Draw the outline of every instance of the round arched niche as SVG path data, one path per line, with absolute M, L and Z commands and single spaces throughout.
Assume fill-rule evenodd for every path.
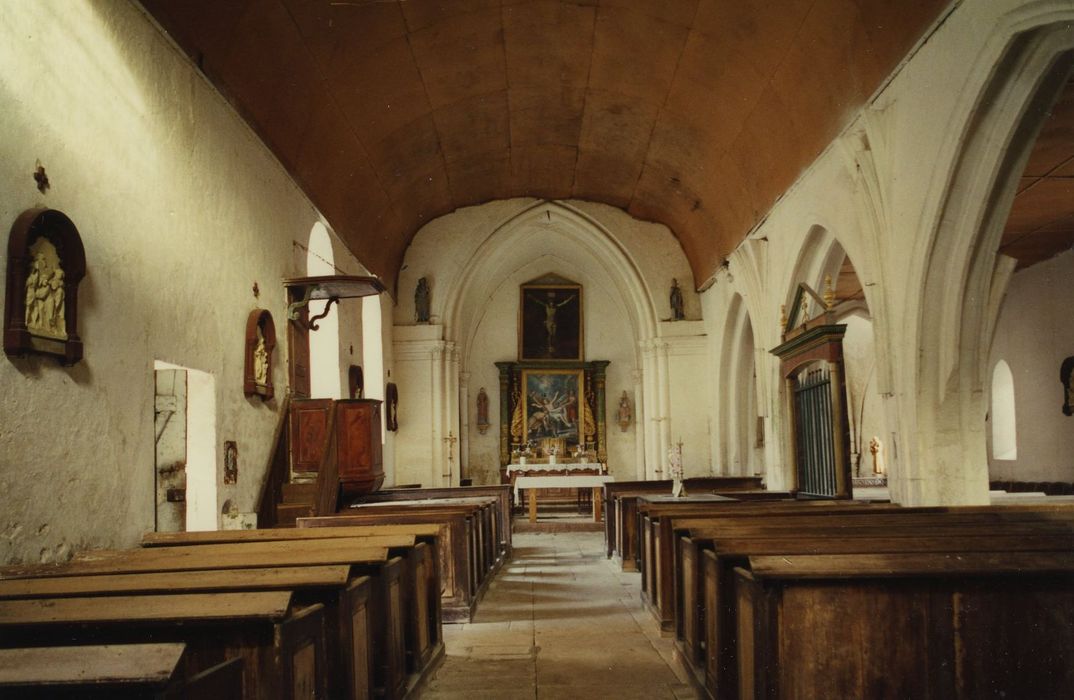
M 73 365 L 83 358 L 83 345 L 77 331 L 78 287 L 86 272 L 85 252 L 81 238 L 73 222 L 60 211 L 41 208 L 24 211 L 12 225 L 8 246 L 7 279 L 4 325 L 4 351 L 10 356 L 23 356 L 33 353 L 56 356 L 63 365 Z
M 260 396 L 264 402 L 270 400 L 274 397 L 273 372 L 273 354 L 276 344 L 276 330 L 270 311 L 263 309 L 254 309 L 248 316 L 245 333 L 244 393 L 247 397 Z

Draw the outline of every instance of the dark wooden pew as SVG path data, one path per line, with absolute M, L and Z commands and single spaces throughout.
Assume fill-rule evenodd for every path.
M 398 509 L 351 509 L 345 514 L 297 519 L 297 528 L 331 528 L 385 524 L 433 524 L 444 528 L 441 539 L 440 566 L 442 589 L 441 609 L 444 622 L 467 622 L 471 620 L 479 596 L 485 583 L 479 563 L 479 538 L 480 526 L 473 506 L 449 506 L 436 508 L 411 507 Z
M 636 496 L 644 494 L 671 494 L 672 480 L 613 481 L 604 485 L 602 496 L 605 515 L 605 537 L 608 557 L 618 556 L 623 570 L 635 570 L 635 560 L 633 548 L 634 537 Z M 683 480 L 686 493 L 710 493 L 718 490 L 727 491 L 754 491 L 763 489 L 762 477 L 730 476 L 717 477 L 700 477 Z
M 406 501 L 421 499 L 429 500 L 463 498 L 496 498 L 496 509 L 500 539 L 499 545 L 502 558 L 510 557 L 512 545 L 512 492 L 509 484 L 495 485 L 433 488 L 405 488 L 385 489 L 356 499 L 353 504 L 358 505 L 369 503 Z
M 157 642 L 183 642 L 187 647 L 185 675 L 190 677 L 235 657 L 243 659 L 243 698 L 253 699 L 325 697 L 325 671 L 324 606 L 314 605 L 299 609 L 293 605 L 291 591 L 246 592 L 229 593 L 83 597 L 47 599 L 0 600 L 0 647 L 9 648 L 136 643 L 151 639 Z
M 860 697 L 881 698 L 1069 698 L 1074 696 L 1074 552 L 1068 551 L 940 554 L 870 554 L 817 557 L 812 555 L 751 557 L 748 568 L 735 569 L 739 648 L 738 698 Z
M 63 697 L 85 700 L 201 700 L 208 698 L 242 698 L 242 658 L 233 658 L 187 678 L 182 675 L 186 645 L 181 643 L 103 645 L 0 649 L 0 697 L 11 700 L 52 700 Z
M 991 513 L 957 513 L 948 518 L 943 509 L 914 513 L 878 509 L 869 515 L 838 509 L 823 519 L 812 516 L 786 517 L 782 515 L 736 517 L 727 514 L 716 522 L 699 518 L 675 521 L 675 531 L 680 537 L 677 571 L 680 584 L 676 616 L 681 657 L 711 697 L 734 698 L 737 685 L 735 610 L 730 600 L 734 568 L 747 565 L 750 555 L 766 555 L 816 553 L 953 552 L 957 553 L 1010 550 L 1071 551 L 1074 547 L 1074 526 L 1055 519 L 1034 522 L 1030 513 L 1023 522 L 990 519 Z M 685 521 L 695 526 L 685 531 L 678 526 Z M 855 524 L 871 517 L 876 521 L 869 525 Z M 974 515 L 981 516 L 975 524 Z
M 424 512 L 454 512 L 465 509 L 473 518 L 473 531 L 475 535 L 475 563 L 477 567 L 475 575 L 479 583 L 491 576 L 503 563 L 500 546 L 499 520 L 496 510 L 497 500 L 487 497 L 475 498 L 449 498 L 386 502 L 355 505 L 347 509 L 346 514 L 375 513 L 390 513 L 413 512 L 420 510 Z

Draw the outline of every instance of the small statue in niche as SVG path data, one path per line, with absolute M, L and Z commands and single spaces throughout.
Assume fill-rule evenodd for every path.
M 1065 359 L 1061 364 L 1060 379 L 1064 388 L 1064 403 L 1062 409 L 1063 415 L 1070 416 L 1074 415 L 1074 355 Z
M 259 326 L 256 331 L 257 339 L 254 351 L 254 375 L 255 383 L 261 385 L 268 385 L 269 363 L 269 359 L 264 336 L 262 329 Z
M 422 276 L 418 281 L 414 296 L 415 304 L 415 314 L 416 322 L 421 323 L 429 323 L 430 319 L 430 291 L 427 278 Z
M 677 279 L 673 278 L 669 299 L 672 315 L 672 320 L 677 321 L 685 319 L 684 310 L 684 300 L 681 288 L 678 286 Z
M 479 391 L 476 401 L 477 409 L 477 426 L 480 433 L 484 435 L 489 426 L 489 399 L 484 386 Z
M 617 421 L 622 432 L 626 432 L 632 421 L 632 409 L 628 393 L 624 390 L 618 404 L 617 417 Z

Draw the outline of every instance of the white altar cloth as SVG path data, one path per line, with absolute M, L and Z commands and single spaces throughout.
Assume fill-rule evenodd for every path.
M 513 473 L 530 472 L 567 471 L 567 472 L 580 471 L 597 471 L 602 473 L 605 471 L 603 463 L 564 463 L 558 462 L 554 464 L 544 463 L 535 464 L 533 463 L 522 464 L 514 463 L 508 465 L 506 471 L 508 475 Z
M 516 478 L 514 486 L 514 495 L 517 502 L 520 497 L 519 491 L 527 489 L 550 488 L 596 488 L 601 487 L 606 483 L 615 481 L 614 476 L 606 475 L 557 475 L 553 476 L 521 476 Z

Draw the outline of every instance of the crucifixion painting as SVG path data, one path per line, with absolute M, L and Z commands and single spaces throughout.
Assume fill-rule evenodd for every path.
M 580 285 L 522 285 L 520 317 L 520 360 L 582 360 L 582 290 Z

